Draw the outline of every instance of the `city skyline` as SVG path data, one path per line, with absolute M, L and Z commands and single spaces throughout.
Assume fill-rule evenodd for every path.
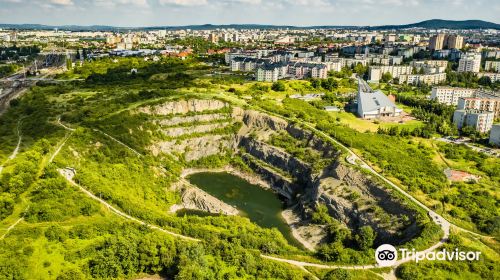
M 430 0 L 414 0 L 410 1 L 392 0 L 375 1 L 371 0 L 301 0 L 297 1 L 283 0 L 262 1 L 258 0 L 113 0 L 106 1 L 100 0 L 85 1 L 81 0 L 39 0 L 35 1 L 19 0 L 0 0 L 0 16 L 2 23 L 19 24 L 72 25 L 105 25 L 130 27 L 192 25 L 207 24 L 258 24 L 303 26 L 326 25 L 354 25 L 358 26 L 396 24 L 407 24 L 435 18 L 445 18 L 451 20 L 462 20 L 477 19 L 494 22 L 498 22 L 497 16 L 500 11 L 500 4 L 490 1 L 478 1 L 470 2 L 459 0 L 434 1 Z M 440 11 L 447 10 L 446 16 Z

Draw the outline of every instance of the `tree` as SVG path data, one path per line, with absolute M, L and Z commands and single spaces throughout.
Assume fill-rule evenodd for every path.
M 271 88 L 273 91 L 277 91 L 282 92 L 286 90 L 286 86 L 284 82 L 280 81 L 278 81 L 274 83 L 273 84 Z
M 354 68 L 354 72 L 358 74 L 358 76 L 362 77 L 366 72 L 367 74 L 368 69 L 369 68 L 364 66 L 360 63 L 358 63 Z
M 71 70 L 72 68 L 72 60 L 68 58 L 66 60 L 66 66 L 67 70 Z
M 80 54 L 79 49 L 77 49 L 76 56 L 76 60 L 80 60 L 81 58 Z
M 361 227 L 359 232 L 356 236 L 356 241 L 360 249 L 365 250 L 367 250 L 372 247 L 376 236 L 376 234 L 370 226 L 365 226 Z
M 338 268 L 327 273 L 323 279 L 326 280 L 348 280 L 352 279 L 351 276 L 347 270 Z
M 383 74 L 380 80 L 382 82 L 386 83 L 392 80 L 392 76 L 391 73 L 387 72 Z
M 321 85 L 325 90 L 332 91 L 332 90 L 337 88 L 338 86 L 338 85 L 337 81 L 333 78 L 330 77 L 330 78 L 322 80 Z
M 1 193 L 0 196 L 0 220 L 2 220 L 6 217 L 12 213 L 13 208 L 14 204 L 14 200 L 12 195 L 8 193 Z
M 469 136 L 471 137 L 476 135 L 476 131 L 474 127 L 470 126 L 463 126 L 461 130 L 461 134 L 465 136 Z
M 490 77 L 485 76 L 481 77 L 478 81 L 478 85 L 479 84 L 483 86 L 491 86 L 492 82 Z
M 316 211 L 312 214 L 312 219 L 313 223 L 322 224 L 327 224 L 332 222 L 333 220 L 331 216 L 329 215 L 327 206 L 323 205 L 324 204 L 319 204 L 317 207 Z

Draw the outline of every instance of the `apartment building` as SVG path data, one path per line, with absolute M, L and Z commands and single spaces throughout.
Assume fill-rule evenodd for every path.
M 412 74 L 413 67 L 409 66 L 372 66 L 369 70 L 369 78 L 370 82 L 379 82 L 383 74 L 387 73 L 391 74 L 393 78 L 398 78 L 402 75 L 408 75 Z
M 494 113 L 485 111 L 475 110 L 455 110 L 453 117 L 453 122 L 457 127 L 458 129 L 462 129 L 463 127 L 468 126 L 473 127 L 477 131 L 481 133 L 485 133 L 491 130 L 493 123 L 494 117 Z
M 461 49 L 463 46 L 464 39 L 462 36 L 453 34 L 439 34 L 432 36 L 429 41 L 429 50 L 455 49 Z
M 444 48 L 444 46 L 445 34 L 439 34 L 432 36 L 429 41 L 429 50 L 440 50 Z
M 500 118 L 500 93 L 488 92 L 476 92 L 473 96 L 467 97 L 462 97 L 458 99 L 457 109 L 462 110 L 472 110 L 472 109 L 476 110 L 493 112 L 495 118 Z
M 495 146 L 500 147 L 500 124 L 497 124 L 493 125 L 490 131 L 489 142 L 490 144 Z
M 500 61 L 486 61 L 485 64 L 485 71 L 487 71 L 500 72 Z
M 425 74 L 429 74 L 444 73 L 447 67 L 448 63 L 448 61 L 444 60 L 424 60 L 420 61 L 411 61 L 410 66 L 414 67 L 419 72 L 422 68 Z
M 491 82 L 493 82 L 500 81 L 500 73 L 488 72 L 481 72 L 477 74 L 479 78 L 486 77 L 490 78 Z
M 327 78 L 327 69 L 326 65 L 322 64 L 311 63 L 297 62 L 289 62 L 288 65 L 288 73 L 291 77 L 296 79 L 313 78 L 319 78 L 323 79 Z
M 431 99 L 437 100 L 440 103 L 448 105 L 452 105 L 457 106 L 459 98 L 464 97 L 472 97 L 477 90 L 475 89 L 466 88 L 450 87 L 440 86 L 438 87 L 433 87 L 431 94 Z
M 263 65 L 266 61 L 267 60 L 253 58 L 243 57 L 237 57 L 231 60 L 231 71 L 248 72 L 252 72 L 256 70 L 258 66 Z
M 399 83 L 403 83 L 412 84 L 416 85 L 421 84 L 433 85 L 442 83 L 442 82 L 446 81 L 446 73 L 435 73 L 431 74 L 420 74 L 400 75 L 399 78 Z
M 257 81 L 275 82 L 280 79 L 289 78 L 295 79 L 314 78 L 318 78 L 323 79 L 327 78 L 327 74 L 328 70 L 326 65 L 319 63 L 290 62 L 289 62 L 287 63 L 266 63 L 259 66 L 256 71 L 256 77 Z
M 478 73 L 480 72 L 481 60 L 481 54 L 477 53 L 468 53 L 461 57 L 459 61 L 458 72 L 469 72 Z
M 257 81 L 266 82 L 275 82 L 279 80 L 280 78 L 284 77 L 283 73 L 287 71 L 282 70 L 284 66 L 277 64 L 264 64 L 266 65 L 262 65 L 257 69 L 256 73 L 256 77 Z

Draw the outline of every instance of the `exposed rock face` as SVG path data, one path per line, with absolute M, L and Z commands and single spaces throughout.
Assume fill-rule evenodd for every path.
M 200 189 L 193 186 L 187 182 L 183 180 L 180 187 L 182 195 L 181 196 L 181 204 L 173 207 L 174 212 L 178 209 L 185 209 L 198 210 L 205 211 L 211 213 L 218 213 L 228 215 L 236 215 L 240 212 L 236 208 L 222 201 Z
M 139 112 L 149 114 L 162 115 L 181 114 L 185 114 L 189 112 L 200 112 L 210 110 L 216 110 L 221 109 L 227 106 L 227 103 L 217 100 L 189 99 L 191 100 L 182 100 L 163 103 L 163 104 L 139 108 Z
M 164 129 L 163 132 L 166 136 L 171 137 L 179 137 L 185 135 L 187 135 L 197 133 L 203 133 L 226 127 L 230 124 L 227 122 L 222 122 L 224 123 L 207 124 L 199 125 L 195 125 L 188 127 L 175 127 Z
M 294 200 L 294 195 L 302 188 L 296 184 L 290 179 L 285 177 L 272 169 L 262 165 L 256 164 L 251 155 L 245 154 L 242 156 L 248 166 L 256 173 L 260 175 L 264 180 L 268 182 L 272 189 L 282 196 L 286 198 L 288 203 Z
M 269 164 L 285 171 L 297 178 L 305 178 L 309 177 L 311 171 L 309 166 L 307 164 L 285 152 L 280 149 L 263 142 L 258 141 L 248 138 L 242 138 L 240 144 L 248 153 L 257 158 Z
M 226 152 L 226 150 L 233 150 L 235 143 L 235 136 L 221 135 L 208 135 L 201 137 L 193 138 L 182 140 L 176 140 L 160 142 L 153 145 L 150 149 L 155 156 L 161 153 L 167 153 L 171 154 L 175 153 L 184 154 L 185 161 L 191 161 L 217 154 L 222 154 Z
M 270 129 L 275 131 L 284 130 L 289 125 L 285 120 L 281 119 L 258 112 L 256 111 L 248 110 L 244 112 L 242 120 L 246 126 L 255 129 Z
M 311 132 L 298 127 L 295 125 L 288 125 L 287 128 L 287 132 L 294 137 L 298 139 L 304 139 L 308 141 L 309 146 L 316 150 L 321 151 L 324 157 L 334 157 L 336 153 L 336 149 L 329 143 L 311 133 Z
M 399 201 L 391 195 L 391 190 L 383 187 L 375 180 L 338 160 L 340 152 L 329 142 L 309 131 L 286 121 L 257 111 L 233 108 L 231 115 L 233 121 L 239 121 L 244 124 L 236 135 L 220 135 L 215 133 L 200 137 L 157 142 L 151 148 L 154 154 L 167 153 L 176 155 L 181 153 L 186 161 L 190 161 L 213 155 L 229 152 L 239 153 L 250 168 L 264 180 L 291 205 L 296 205 L 294 213 L 302 219 L 293 223 L 302 238 L 314 246 L 323 239 L 324 235 L 319 239 L 316 233 L 323 228 L 319 226 L 310 227 L 307 222 L 318 203 L 325 204 L 329 210 L 330 215 L 354 230 L 365 225 L 371 226 L 376 232 L 378 241 L 391 240 L 404 240 L 413 237 L 418 231 L 415 221 L 415 213 L 409 210 Z M 177 116 L 156 121 L 163 126 L 174 126 L 183 124 L 182 128 L 174 127 L 163 127 L 164 134 L 173 138 L 198 132 L 210 132 L 231 123 L 194 124 L 198 122 L 208 122 L 226 119 L 229 115 L 210 112 L 228 106 L 225 102 L 214 100 L 188 100 L 186 101 L 174 101 L 159 105 L 139 109 L 145 113 L 160 115 L 185 114 L 191 112 L 191 115 Z M 286 131 L 293 137 L 306 143 L 309 148 L 320 153 L 325 158 L 331 158 L 334 163 L 320 171 L 314 171 L 311 166 L 280 148 L 271 145 L 266 142 L 271 135 L 281 131 Z M 235 212 L 207 198 L 208 194 L 188 189 L 183 194 L 182 202 L 193 209 L 199 209 L 214 213 L 220 212 L 230 214 Z M 307 234 L 315 231 L 315 236 L 308 238 Z
M 222 114 L 201 114 L 203 115 L 185 116 L 178 116 L 167 119 L 160 120 L 159 119 L 158 124 L 162 126 L 172 126 L 189 123 L 204 122 L 209 122 L 223 120 L 228 118 L 228 115 Z
M 357 228 L 367 225 L 371 226 L 377 234 L 377 240 L 382 241 L 389 240 L 394 241 L 396 236 L 402 234 L 407 236 L 416 234 L 415 227 L 410 226 L 413 230 L 403 232 L 409 227 L 402 222 L 402 215 L 406 215 L 409 219 L 410 224 L 415 224 L 415 217 L 414 213 L 405 208 L 401 203 L 391 196 L 389 191 L 383 188 L 368 177 L 360 172 L 354 169 L 341 164 L 337 161 L 331 166 L 326 168 L 322 176 L 317 182 L 318 188 L 317 201 L 324 203 L 328 208 L 331 215 L 351 228 Z

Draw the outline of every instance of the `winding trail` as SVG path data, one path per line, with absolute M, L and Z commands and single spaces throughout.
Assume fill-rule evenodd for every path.
M 17 129 L 18 141 L 16 146 L 13 152 L 8 158 L 0 167 L 0 174 L 2 173 L 4 166 L 7 162 L 16 158 L 19 151 L 22 140 L 22 136 L 20 128 L 22 121 L 23 117 L 18 120 Z
M 57 120 L 57 124 L 61 126 L 65 129 L 71 131 L 75 131 L 75 129 L 73 128 L 71 128 L 65 125 L 61 122 L 61 117 L 59 116 Z
M 80 185 L 73 181 L 73 178 L 76 172 L 72 169 L 67 168 L 65 169 L 58 169 L 59 173 L 72 185 L 77 187 L 84 193 L 91 198 L 97 201 L 108 208 L 113 213 L 126 219 L 146 226 L 152 229 L 161 231 L 162 232 L 181 239 L 198 242 L 201 240 L 169 231 L 155 225 L 150 224 L 129 215 L 117 209 L 102 199 L 96 196 L 92 193 Z
M 106 136 L 115 142 L 123 146 L 137 155 L 137 156 L 142 157 L 143 155 L 133 148 L 127 145 L 119 140 L 108 134 L 98 129 L 94 128 L 93 129 L 94 131 L 99 132 Z
M 23 220 L 25 219 L 22 217 L 20 218 L 13 224 L 7 228 L 5 233 L 0 237 L 0 240 L 3 240 L 13 228 Z

